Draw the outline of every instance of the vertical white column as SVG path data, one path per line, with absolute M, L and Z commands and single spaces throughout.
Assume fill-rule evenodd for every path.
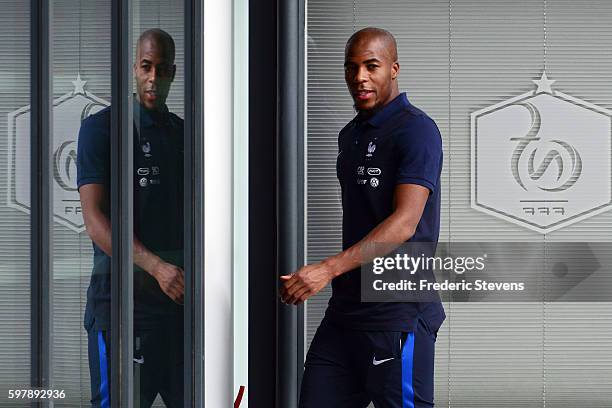
M 249 255 L 248 250 L 249 170 L 249 72 L 248 68 L 249 58 L 249 0 L 234 0 L 233 18 L 234 24 L 233 84 L 234 106 L 234 233 L 233 318 L 233 336 L 234 356 L 233 391 L 235 396 L 242 384 L 246 387 L 240 408 L 248 408 L 248 303 L 248 287 L 249 280 L 248 265 Z
M 205 221 L 204 244 L 205 273 L 204 280 L 204 399 L 206 408 L 231 407 L 233 403 L 232 393 L 233 367 L 232 290 L 233 248 L 233 142 L 233 83 L 232 72 L 233 46 L 232 1 L 220 0 L 204 0 L 204 162 L 205 170 L 204 187 Z

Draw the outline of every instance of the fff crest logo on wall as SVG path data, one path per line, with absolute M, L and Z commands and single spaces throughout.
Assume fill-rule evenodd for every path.
M 471 113 L 471 194 L 472 208 L 542 233 L 550 232 L 603 212 L 612 208 L 612 151 L 611 147 L 612 111 L 552 89 L 553 80 L 548 79 L 544 71 L 540 80 L 534 80 L 537 89 Z
M 84 90 L 85 81 L 81 80 L 80 73 L 74 83 L 74 90 L 58 98 L 53 101 L 53 138 L 51 164 L 53 171 L 53 212 L 55 221 L 78 233 L 85 229 L 76 182 L 76 166 L 78 133 L 82 120 L 108 106 L 108 102 Z M 8 166 L 8 206 L 29 213 L 31 208 L 30 193 L 30 106 L 26 106 L 8 114 L 9 155 Z

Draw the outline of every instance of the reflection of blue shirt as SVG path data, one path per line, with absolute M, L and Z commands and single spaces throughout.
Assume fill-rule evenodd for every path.
M 393 199 L 395 187 L 399 184 L 417 184 L 428 188 L 430 193 L 414 236 L 408 241 L 437 243 L 440 224 L 440 175 L 443 161 L 441 136 L 435 122 L 423 112 L 410 104 L 405 94 L 401 94 L 368 119 L 362 120 L 359 115 L 346 125 L 339 134 L 339 152 L 337 162 L 337 174 L 342 190 L 343 224 L 343 249 L 348 248 L 362 239 L 393 212 Z M 361 302 L 360 270 L 356 269 L 339 276 L 332 281 L 333 294 L 325 317 L 348 327 L 369 330 L 411 331 L 417 315 L 423 316 L 433 331 L 440 327 L 445 317 L 441 303 L 388 303 Z
M 159 112 L 150 111 L 134 101 L 134 233 L 143 244 L 147 248 L 174 265 L 183 266 L 183 119 L 167 111 Z M 110 175 L 111 171 L 110 154 L 110 107 L 84 119 L 80 127 L 77 158 L 77 187 L 89 184 L 104 184 L 110 196 Z M 161 317 L 183 312 L 181 308 L 162 292 L 156 280 L 146 272 L 134 267 L 134 321 L 136 327 L 152 326 L 159 322 Z M 94 243 L 94 266 L 89 288 L 85 320 L 86 327 L 94 324 L 99 329 L 107 329 L 110 325 L 110 258 Z

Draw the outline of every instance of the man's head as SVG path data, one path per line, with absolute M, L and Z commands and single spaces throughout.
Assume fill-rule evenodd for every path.
M 160 29 L 151 29 L 142 33 L 138 40 L 136 48 L 136 58 L 133 66 L 136 83 L 137 93 L 137 97 L 139 101 L 145 108 L 150 109 L 157 110 L 164 106 L 169 92 L 171 83 L 174 79 L 176 71 L 176 67 L 174 63 L 175 55 L 175 46 L 174 41 L 168 33 Z
M 347 42 L 345 49 L 345 80 L 354 102 L 355 107 L 360 113 L 368 115 L 385 105 L 396 97 L 399 93 L 397 78 L 399 70 L 396 41 L 392 34 L 380 28 L 368 27 L 354 33 Z

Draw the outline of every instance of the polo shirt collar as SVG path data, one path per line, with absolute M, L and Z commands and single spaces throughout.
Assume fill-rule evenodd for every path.
M 161 111 L 154 111 L 147 109 L 137 100 L 136 95 L 133 98 L 133 115 L 134 121 L 137 126 L 145 128 L 145 127 L 160 126 L 167 124 L 168 120 L 168 109 L 165 103 Z
M 405 92 L 403 92 L 369 118 L 365 122 L 369 124 L 374 127 L 379 127 L 394 116 L 399 112 L 410 105 Z

